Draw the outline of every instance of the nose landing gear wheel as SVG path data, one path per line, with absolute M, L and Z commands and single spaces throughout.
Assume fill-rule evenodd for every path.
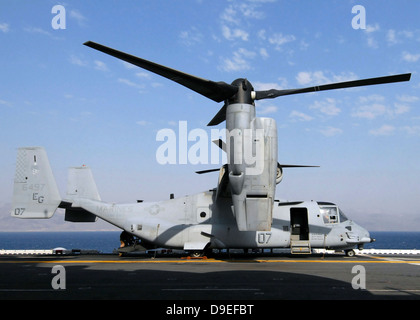
M 351 250 L 345 250 L 345 252 L 346 256 L 351 257 L 355 256 L 355 252 L 352 248 Z

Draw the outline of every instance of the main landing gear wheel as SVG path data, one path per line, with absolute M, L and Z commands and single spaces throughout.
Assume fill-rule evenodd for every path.
M 354 257 L 355 256 L 355 252 L 352 248 L 351 250 L 345 250 L 345 252 L 346 256 L 350 257 Z

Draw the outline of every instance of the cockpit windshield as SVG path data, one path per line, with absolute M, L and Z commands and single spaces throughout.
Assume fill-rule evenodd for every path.
M 345 215 L 337 206 L 333 205 L 320 205 L 320 212 L 322 216 L 323 220 L 325 224 L 334 224 L 342 222 L 349 220 L 348 219 Z
M 348 219 L 341 209 L 338 208 L 339 213 L 340 221 L 341 222 L 347 221 Z

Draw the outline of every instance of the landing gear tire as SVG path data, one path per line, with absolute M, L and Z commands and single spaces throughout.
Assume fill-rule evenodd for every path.
M 351 250 L 345 250 L 345 252 L 346 256 L 350 257 L 354 257 L 355 256 L 355 252 L 352 248 Z
M 191 257 L 196 258 L 203 257 L 204 255 L 204 251 L 192 251 L 190 254 Z

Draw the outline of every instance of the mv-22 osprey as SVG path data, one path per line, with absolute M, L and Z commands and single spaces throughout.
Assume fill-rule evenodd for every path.
M 236 79 L 230 84 L 223 82 L 215 82 L 184 73 L 93 42 L 87 41 L 85 45 L 172 80 L 216 102 L 224 102 L 223 106 L 208 125 L 213 126 L 226 121 L 226 143 L 220 140 L 216 143 L 226 152 L 228 162 L 219 169 L 211 169 L 198 172 L 203 173 L 219 170 L 218 184 L 214 189 L 197 194 L 150 203 L 146 202 L 127 204 L 106 203 L 101 201 L 90 168 L 84 166 L 69 168 L 67 191 L 65 197 L 60 196 L 45 150 L 41 147 L 27 147 L 18 149 L 11 216 L 18 218 L 29 219 L 50 218 L 59 207 L 65 209 L 65 220 L 72 222 L 94 222 L 98 217 L 122 229 L 123 252 L 139 249 L 143 250 L 160 247 L 182 249 L 195 255 L 201 255 L 211 249 L 291 248 L 292 253 L 310 253 L 312 248 L 343 250 L 349 255 L 354 254 L 353 247 L 362 248 L 364 244 L 373 241 L 368 231 L 346 217 L 335 204 L 328 202 L 304 201 L 284 202 L 275 200 L 276 184 L 281 182 L 284 168 L 305 166 L 280 164 L 277 159 L 278 153 L 276 124 L 275 119 L 256 117 L 255 101 L 287 95 L 405 81 L 409 81 L 411 74 L 402 74 L 329 84 L 299 89 L 256 91 L 247 79 Z M 247 154 L 252 161 L 244 161 Z

